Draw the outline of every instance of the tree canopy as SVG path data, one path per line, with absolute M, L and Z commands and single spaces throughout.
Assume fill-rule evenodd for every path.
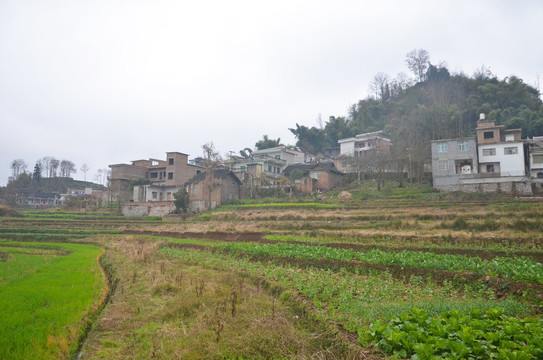
M 279 137 L 277 140 L 271 139 L 267 135 L 263 135 L 263 138 L 257 142 L 256 143 L 255 145 L 258 150 L 262 150 L 275 147 L 282 145 Z
M 370 85 L 370 96 L 353 104 L 345 117 L 331 116 L 323 127 L 309 127 L 297 124 L 295 128 L 288 129 L 298 138 L 296 145 L 304 151 L 317 155 L 330 147 L 338 147 L 338 140 L 362 133 L 383 130 L 391 137 L 392 143 L 399 142 L 409 144 L 406 149 L 398 149 L 404 152 L 409 148 L 411 157 L 429 157 L 430 140 L 471 136 L 475 135 L 476 122 L 480 113 L 485 113 L 487 119 L 496 120 L 497 125 L 504 125 L 508 128 L 522 128 L 522 138 L 543 135 L 543 104 L 538 90 L 513 75 L 500 80 L 484 67 L 471 77 L 462 73 L 452 74 L 444 64 L 431 64 L 429 54 L 420 48 L 409 53 L 406 60 L 409 69 L 416 75 L 416 79 L 408 79 L 402 72 L 395 79 L 383 73 L 377 74 Z

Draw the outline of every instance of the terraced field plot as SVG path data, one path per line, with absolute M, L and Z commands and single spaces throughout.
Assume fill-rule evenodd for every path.
M 113 291 L 110 302 L 94 322 L 82 347 L 81 358 L 245 359 L 292 358 L 341 359 L 397 357 L 402 358 L 504 358 L 535 359 L 543 357 L 543 324 L 541 318 L 543 296 L 542 233 L 543 211 L 541 203 L 498 198 L 481 201 L 452 201 L 446 198 L 413 199 L 391 196 L 385 199 L 361 200 L 346 205 L 325 199 L 324 205 L 296 203 L 230 205 L 183 222 L 153 219 L 125 219 L 105 214 L 27 214 L 28 218 L 3 220 L 0 231 L 8 239 L 29 241 L 32 236 L 57 242 L 61 247 L 91 242 L 105 249 Z M 1 247 L 0 260 L 12 256 L 9 247 Z
M 0 358 L 13 359 L 44 358 L 62 358 L 73 352 L 90 316 L 96 312 L 105 299 L 105 280 L 98 263 L 98 258 L 103 250 L 99 247 L 91 245 L 14 242 L 1 240 L 0 245 L 0 253 L 7 254 L 0 266 L 0 352 Z

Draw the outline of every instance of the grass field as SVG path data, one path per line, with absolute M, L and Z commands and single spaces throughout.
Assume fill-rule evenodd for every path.
M 24 346 L 7 341 L 1 348 L 11 349 L 0 357 L 64 357 L 81 355 L 82 359 L 172 359 L 293 359 L 452 358 L 543 359 L 543 224 L 543 203 L 536 201 L 481 194 L 444 194 L 418 187 L 400 189 L 389 185 L 381 193 L 370 187 L 352 189 L 353 201 L 346 203 L 337 202 L 337 192 L 304 201 L 239 201 L 180 223 L 154 218 L 123 218 L 106 213 L 28 212 L 21 218 L 0 219 L 0 301 L 18 314 L 0 330 L 21 329 L 21 343 L 44 344 L 39 352 L 21 352 Z M 108 303 L 96 318 L 92 317 L 106 289 L 96 258 L 103 250 L 112 292 Z M 27 329 L 42 312 L 51 309 L 51 315 L 43 318 L 42 335 Z M 54 315 L 52 301 L 62 294 L 63 313 Z M 72 282 L 77 296 L 58 286 Z M 49 296 L 34 290 L 42 288 L 51 289 Z M 27 308 L 20 305 L 24 295 L 29 299 Z M 86 332 L 87 319 L 94 320 Z M 65 308 L 78 308 L 67 314 Z
M 104 277 L 97 261 L 103 250 L 97 246 L 78 244 L 25 243 L 6 241 L 0 241 L 0 250 L 8 255 L 5 261 L 0 264 L 0 352 L 0 358 L 10 359 L 49 358 L 53 359 L 66 357 L 73 352 L 90 316 L 96 313 L 105 297 Z

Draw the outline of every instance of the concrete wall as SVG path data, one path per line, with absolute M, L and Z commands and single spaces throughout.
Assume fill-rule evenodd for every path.
M 525 196 L 529 196 L 533 195 L 533 186 L 532 181 L 528 178 L 522 177 L 518 177 L 513 180 L 500 178 L 484 179 L 472 179 L 456 185 L 442 185 L 434 186 L 437 190 L 444 191 L 482 192 L 500 192 L 513 195 Z
M 478 167 L 477 164 L 477 147 L 475 142 L 475 138 L 461 138 L 457 139 L 450 139 L 431 142 L 432 162 L 432 170 L 434 187 L 441 186 L 449 186 L 458 185 L 463 178 L 472 178 L 476 176 Z M 456 161 L 471 160 L 472 166 L 472 174 L 456 174 Z M 458 151 L 458 141 L 468 141 L 468 147 L 467 151 Z M 442 143 L 447 143 L 447 152 L 438 152 L 438 144 Z M 439 166 L 440 162 L 447 162 L 449 168 L 445 170 L 439 170 Z
M 539 151 L 535 152 L 532 147 L 532 149 L 530 149 L 530 167 L 531 177 L 534 178 L 542 178 L 543 174 L 538 176 L 539 173 L 543 173 L 543 163 L 534 163 L 533 159 L 533 155 L 539 155 L 543 154 L 543 152 Z
M 240 189 L 240 185 L 234 177 L 236 175 L 227 175 L 222 181 L 221 188 L 222 186 L 221 193 L 221 202 L 225 202 L 231 200 L 235 200 L 240 199 L 241 193 Z
M 124 216 L 162 216 L 166 215 L 175 211 L 175 206 L 173 202 L 163 202 L 143 203 L 139 203 L 133 202 L 131 203 L 127 203 L 123 205 L 122 212 Z
M 355 138 L 349 138 L 348 141 L 340 143 L 340 153 L 341 155 L 352 156 L 354 155 L 355 145 Z
M 480 170 L 486 169 L 486 163 L 495 163 L 499 162 L 499 172 L 500 176 L 525 176 L 524 150 L 522 142 L 507 142 L 505 143 L 489 144 L 480 145 L 478 146 Z M 496 155 L 488 156 L 483 156 L 483 149 L 496 149 Z M 517 154 L 505 154 L 503 149 L 513 147 L 517 148 Z

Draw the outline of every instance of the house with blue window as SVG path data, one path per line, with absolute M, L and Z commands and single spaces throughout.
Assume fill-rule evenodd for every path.
M 484 114 L 480 114 L 476 129 L 477 138 L 464 138 L 432 141 L 432 162 L 433 184 L 436 189 L 447 191 L 474 191 L 493 192 L 500 191 L 506 193 L 532 196 L 534 189 L 543 188 L 543 181 L 541 185 L 526 176 L 526 170 L 529 165 L 525 160 L 525 147 L 521 135 L 521 129 L 507 129 L 502 125 L 496 125 L 495 120 L 487 120 Z M 539 160 L 537 151 L 534 147 L 535 160 Z
M 432 155 L 432 165 L 433 181 L 434 187 L 439 188 L 444 186 L 449 187 L 459 185 L 462 179 L 473 178 L 477 172 L 478 168 L 477 155 L 477 149 L 475 137 L 466 137 L 464 138 L 449 139 L 432 141 L 431 145 Z

